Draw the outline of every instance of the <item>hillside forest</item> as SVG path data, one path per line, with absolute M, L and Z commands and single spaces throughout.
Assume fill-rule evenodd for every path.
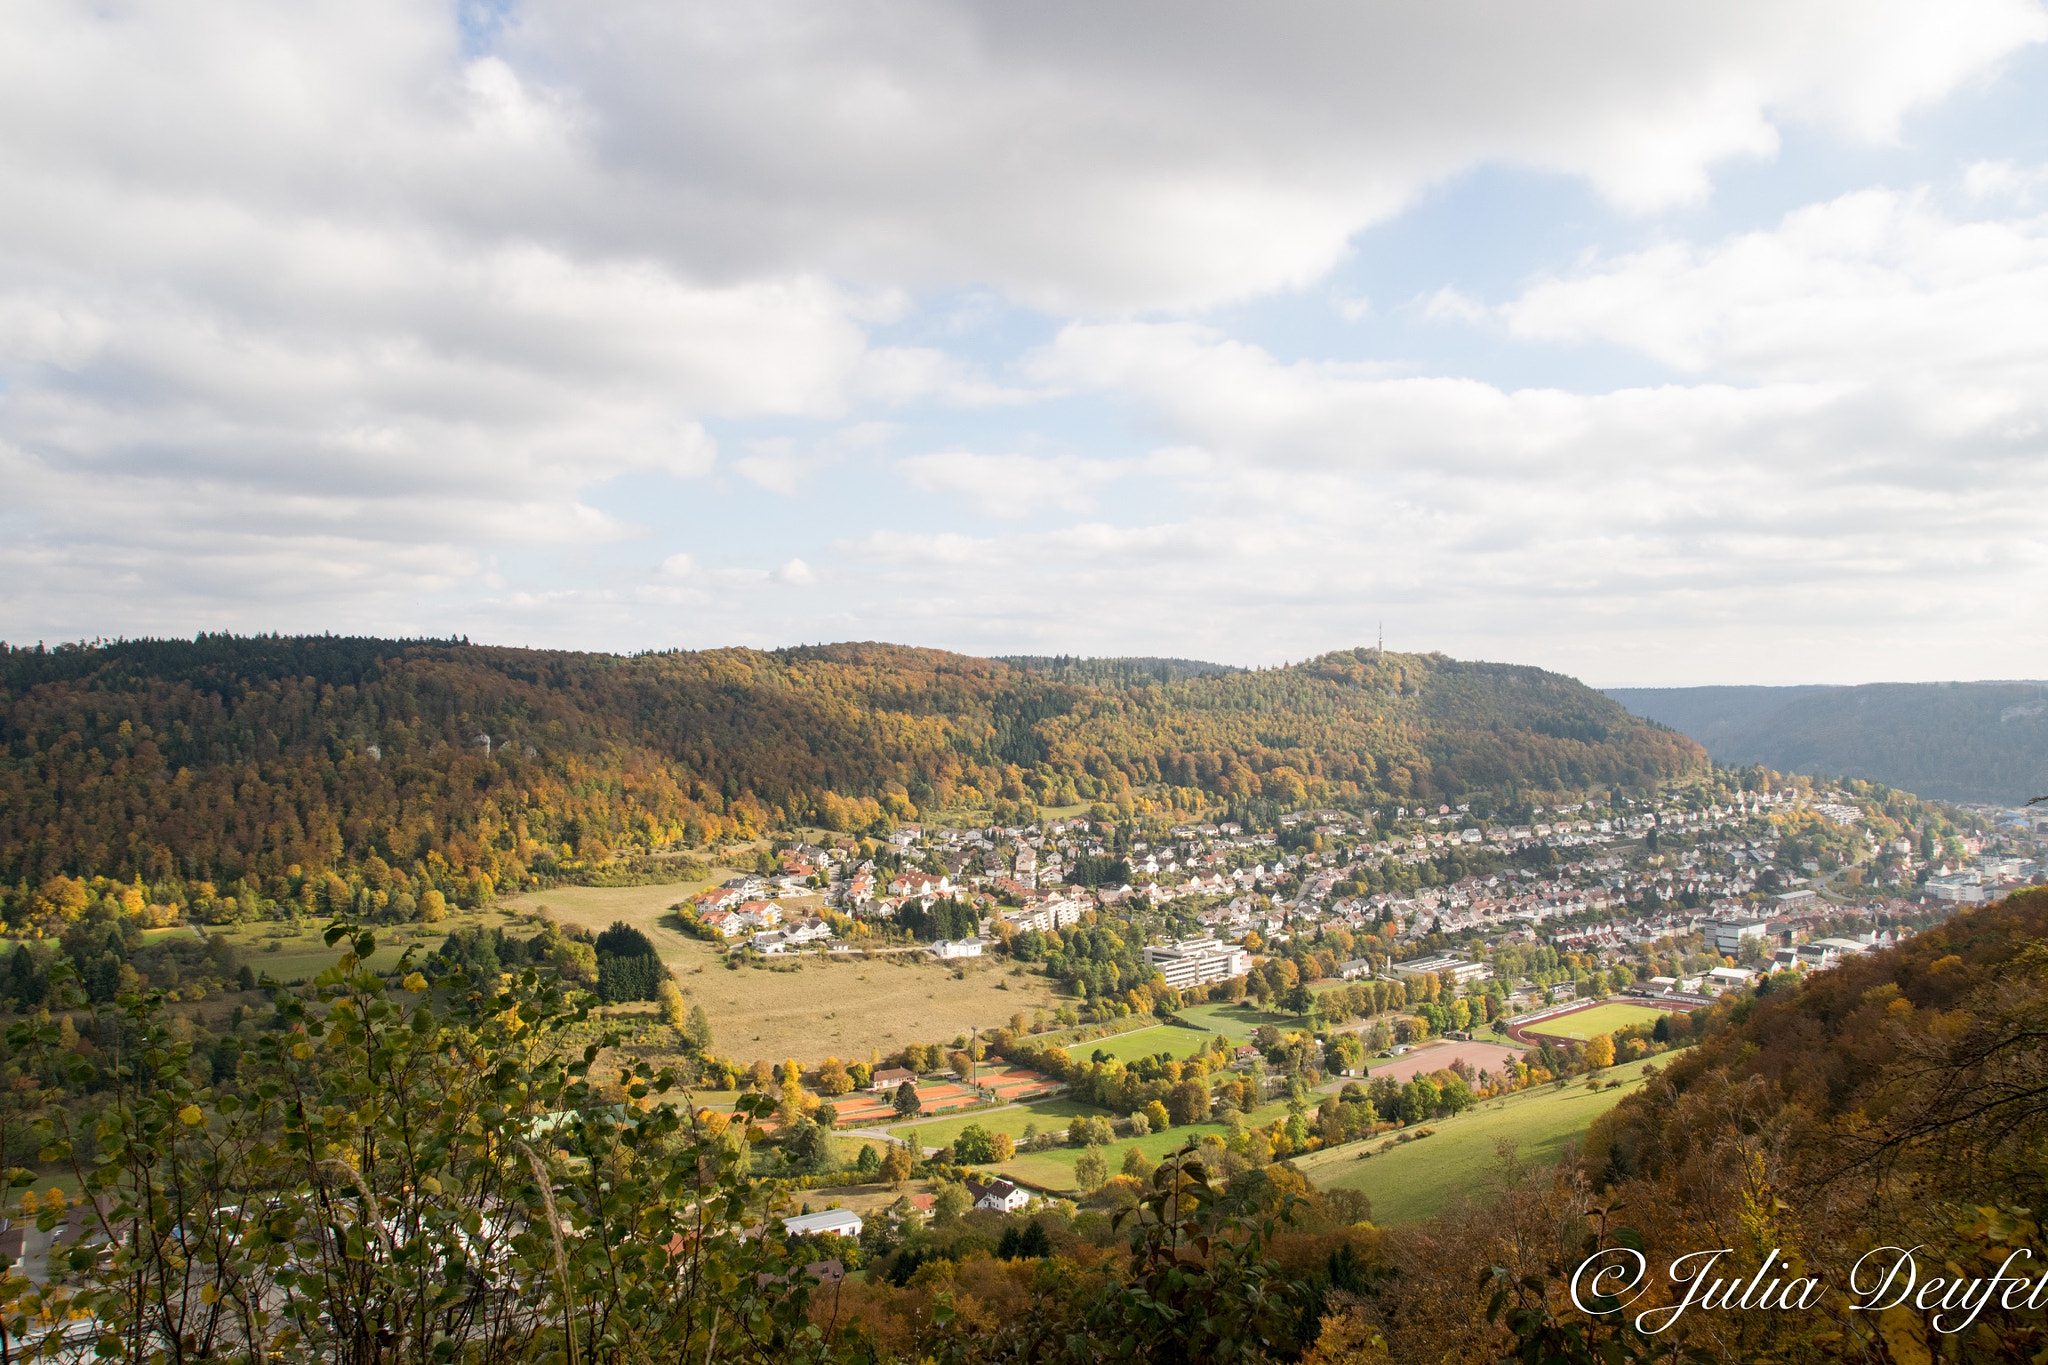
M 1447 800 L 1472 790 L 1517 784 L 1534 791 L 1654 783 L 1702 770 L 1703 751 L 1571 679 L 1532 668 L 1358 649 L 1279 669 L 1205 673 L 1148 664 L 1082 671 L 1059 659 L 1020 665 L 892 645 L 848 644 L 769 652 L 734 649 L 618 656 L 342 637 L 207 637 L 51 648 L 0 648 L 0 891 L 13 924 L 69 923 L 96 897 L 231 921 L 288 903 L 318 913 L 480 905 L 502 890 L 646 874 L 651 854 L 751 839 L 791 823 L 873 832 L 936 810 L 977 809 L 1003 819 L 1043 806 L 1087 806 L 1106 819 L 1227 804 Z

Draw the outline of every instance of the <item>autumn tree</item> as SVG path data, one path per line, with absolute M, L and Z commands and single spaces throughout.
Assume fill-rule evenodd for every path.
M 1595 1035 L 1585 1043 L 1584 1054 L 1585 1061 L 1589 1069 L 1598 1070 L 1613 1066 L 1615 1059 L 1615 1048 L 1611 1034 L 1602 1033 Z
M 673 977 L 664 972 L 656 987 L 656 1000 L 659 1012 L 665 1023 L 679 1031 L 683 1030 L 688 1022 L 688 1013 L 683 995 Z
M 853 1081 L 844 1062 L 835 1057 L 827 1057 L 818 1069 L 817 1088 L 820 1094 L 830 1097 L 846 1094 L 853 1089 Z

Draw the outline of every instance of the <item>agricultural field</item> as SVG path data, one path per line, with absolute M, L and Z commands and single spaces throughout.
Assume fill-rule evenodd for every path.
M 1522 1031 L 1526 1033 L 1581 1041 L 1637 1024 L 1652 1023 L 1668 1012 L 1657 1007 L 1613 1002 L 1608 1002 L 1584 1010 L 1523 1026 Z
M 1498 1166 L 1502 1139 L 1514 1142 L 1517 1160 L 1532 1167 L 1556 1163 L 1565 1149 L 1596 1118 L 1640 1086 L 1646 1061 L 1602 1072 L 1604 1079 L 1626 1079 L 1626 1086 L 1593 1091 L 1578 1081 L 1561 1090 L 1549 1085 L 1487 1101 L 1457 1116 L 1429 1123 L 1434 1135 L 1376 1151 L 1386 1138 L 1350 1143 L 1295 1159 L 1294 1165 L 1318 1187 L 1360 1189 L 1372 1199 L 1372 1221 L 1385 1227 L 1433 1216 L 1461 1194 L 1482 1189 L 1490 1171 Z
M 682 934 L 669 910 L 707 882 L 621 888 L 561 888 L 526 894 L 506 902 L 507 907 L 598 930 L 620 920 L 643 930 L 675 974 L 688 1003 L 702 1006 L 712 1027 L 714 1052 L 745 1064 L 757 1059 L 815 1062 L 829 1055 L 867 1061 L 874 1050 L 887 1054 L 911 1042 L 947 1042 L 971 1029 L 1007 1025 L 1014 1013 L 1057 1007 L 1047 979 L 983 958 L 944 964 L 917 953 L 827 959 L 819 954 L 796 954 L 728 971 L 714 945 Z M 717 880 L 731 874 L 714 868 Z
M 702 1005 L 713 1030 L 713 1051 L 740 1062 L 794 1058 L 809 1064 L 829 1055 L 865 1062 L 877 1050 L 885 1055 L 911 1042 L 948 1042 L 972 1029 L 1006 1025 L 1014 1013 L 1055 1007 L 1049 981 L 981 958 L 943 965 L 920 953 L 833 961 L 816 955 L 796 955 L 768 966 L 725 969 L 710 946 L 690 941 L 691 947 L 674 953 L 662 947 L 689 1004 Z

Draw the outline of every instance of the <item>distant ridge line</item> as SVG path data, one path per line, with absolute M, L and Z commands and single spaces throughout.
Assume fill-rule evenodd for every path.
M 1124 686 L 1174 683 L 1195 677 L 1222 676 L 1246 672 L 1245 668 L 1206 661 L 1154 656 L 1078 656 L 1065 654 L 1053 656 L 1027 655 L 997 655 L 994 661 L 1063 681 L 1077 681 L 1100 685 Z
M 1719 762 L 1737 767 L 1758 762 L 1782 771 L 1867 779 L 1943 801 L 2014 804 L 2043 789 L 2048 773 L 2048 684 L 2035 679 L 1774 687 L 1608 688 L 1603 691 L 1635 714 L 1667 726 L 1697 741 Z

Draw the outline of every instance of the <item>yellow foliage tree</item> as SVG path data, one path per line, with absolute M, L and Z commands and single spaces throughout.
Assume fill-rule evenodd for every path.
M 687 1007 L 680 988 L 671 976 L 664 974 L 657 986 L 657 1004 L 663 1020 L 673 1028 L 682 1029 L 687 1021 Z
M 853 1083 L 845 1062 L 835 1057 L 827 1057 L 818 1069 L 817 1088 L 822 1095 L 837 1096 L 845 1094 L 852 1090 Z
M 1585 1047 L 1585 1060 L 1592 1069 L 1602 1069 L 1612 1066 L 1615 1060 L 1615 1050 L 1611 1034 L 1599 1034 L 1588 1040 Z

